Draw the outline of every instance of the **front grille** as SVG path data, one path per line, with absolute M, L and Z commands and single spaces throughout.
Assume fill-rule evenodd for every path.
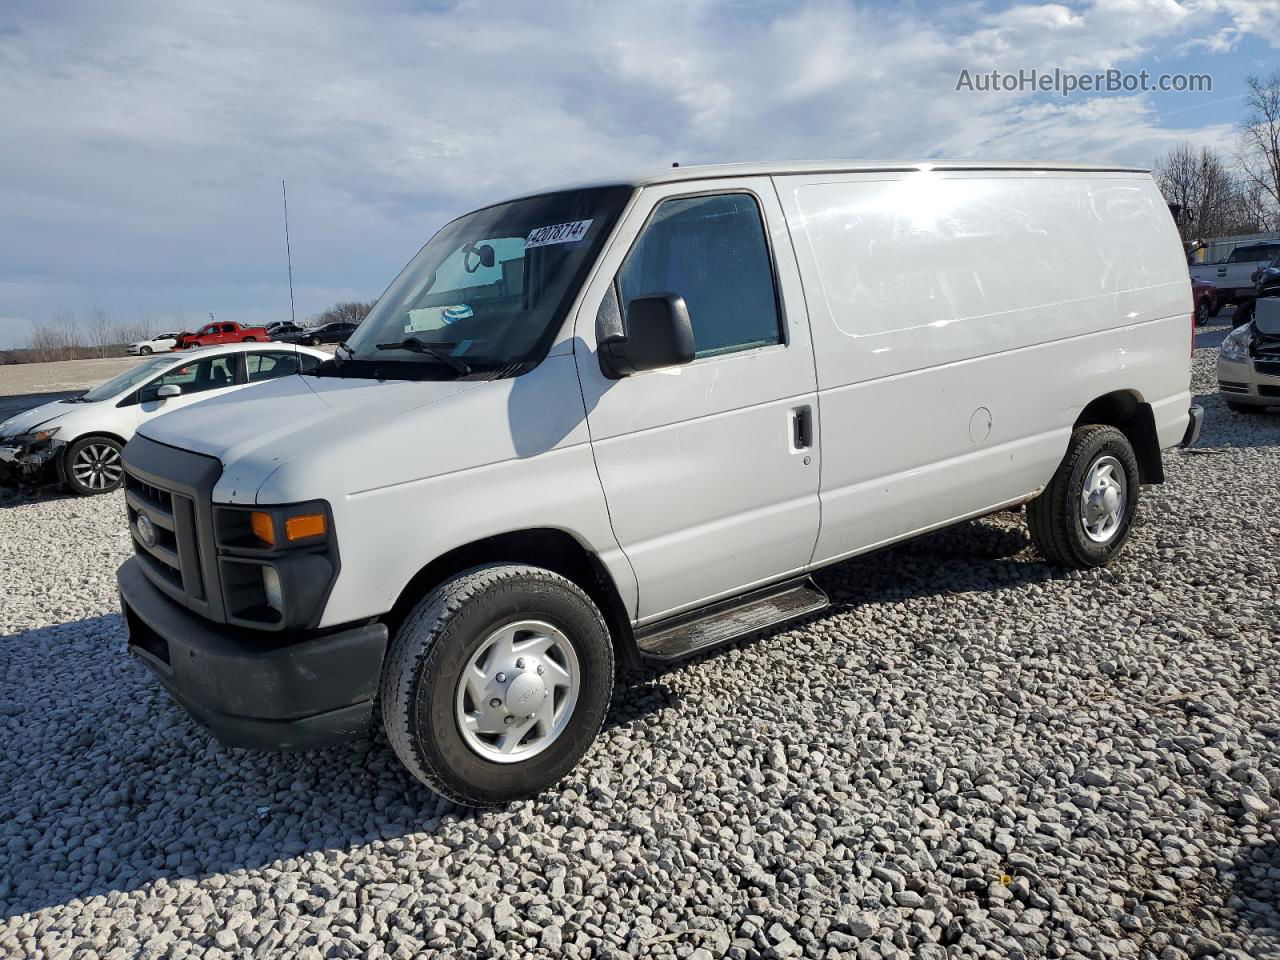
M 126 471 L 125 492 L 129 525 L 136 554 L 154 580 L 160 579 L 174 591 L 195 600 L 204 601 L 206 594 L 199 561 L 198 539 L 193 501 L 188 497 L 158 487 Z
M 1249 394 L 1249 389 L 1246 383 L 1219 380 L 1219 387 L 1222 392 L 1230 393 L 1245 394 Z
M 1254 360 L 1254 368 L 1257 373 L 1270 376 L 1280 376 L 1280 360 Z
M 1280 397 L 1280 386 L 1272 385 L 1265 385 L 1259 384 L 1258 389 L 1259 395 L 1270 397 Z

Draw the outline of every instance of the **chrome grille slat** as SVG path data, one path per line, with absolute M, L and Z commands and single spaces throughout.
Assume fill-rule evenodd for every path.
M 126 470 L 125 489 L 129 527 L 136 554 L 151 577 L 179 598 L 189 598 L 203 602 L 206 597 L 200 566 L 193 504 L 189 498 L 149 483 Z M 148 544 L 138 529 L 138 518 L 144 516 L 151 522 L 154 542 Z

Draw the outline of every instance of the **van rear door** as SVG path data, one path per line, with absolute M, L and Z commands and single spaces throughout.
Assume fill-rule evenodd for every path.
M 639 581 L 637 617 L 642 624 L 804 569 L 811 557 L 819 525 L 818 490 L 819 467 L 814 362 L 798 272 L 775 193 L 767 177 L 654 185 L 642 191 L 624 219 L 587 292 L 577 323 L 579 367 L 594 453 L 615 534 Z M 685 298 L 695 335 L 696 358 L 691 364 L 610 380 L 602 373 L 595 349 L 598 307 L 614 296 L 621 312 L 634 297 L 673 292 Z

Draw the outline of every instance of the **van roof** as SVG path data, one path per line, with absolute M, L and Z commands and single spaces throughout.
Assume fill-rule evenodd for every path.
M 1148 169 L 1114 164 L 1057 163 L 962 160 L 895 161 L 829 160 L 823 161 L 750 162 L 671 167 L 620 181 L 637 186 L 685 180 L 727 177 L 856 172 L 904 172 L 930 170 L 981 170 L 1099 172 L 1123 172 L 1146 173 Z
M 586 181 L 560 183 L 540 189 L 523 192 L 496 202 L 503 202 L 567 190 L 611 186 L 639 187 L 674 182 L 736 177 L 865 172 L 958 171 L 1021 171 L 1087 173 L 1094 172 L 1145 174 L 1150 172 L 1148 168 L 1111 164 L 1095 164 L 1072 162 L 1037 162 L 958 160 L 881 161 L 853 160 L 748 162 L 679 166 Z

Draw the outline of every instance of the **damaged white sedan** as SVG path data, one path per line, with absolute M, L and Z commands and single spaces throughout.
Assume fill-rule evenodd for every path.
M 77 495 L 93 495 L 117 489 L 122 479 L 121 449 L 141 424 L 170 411 L 251 384 L 312 370 L 329 357 L 326 353 L 304 347 L 273 343 L 242 343 L 147 359 L 82 395 L 53 401 L 21 413 L 0 424 L 0 484 L 33 487 L 56 481 Z

